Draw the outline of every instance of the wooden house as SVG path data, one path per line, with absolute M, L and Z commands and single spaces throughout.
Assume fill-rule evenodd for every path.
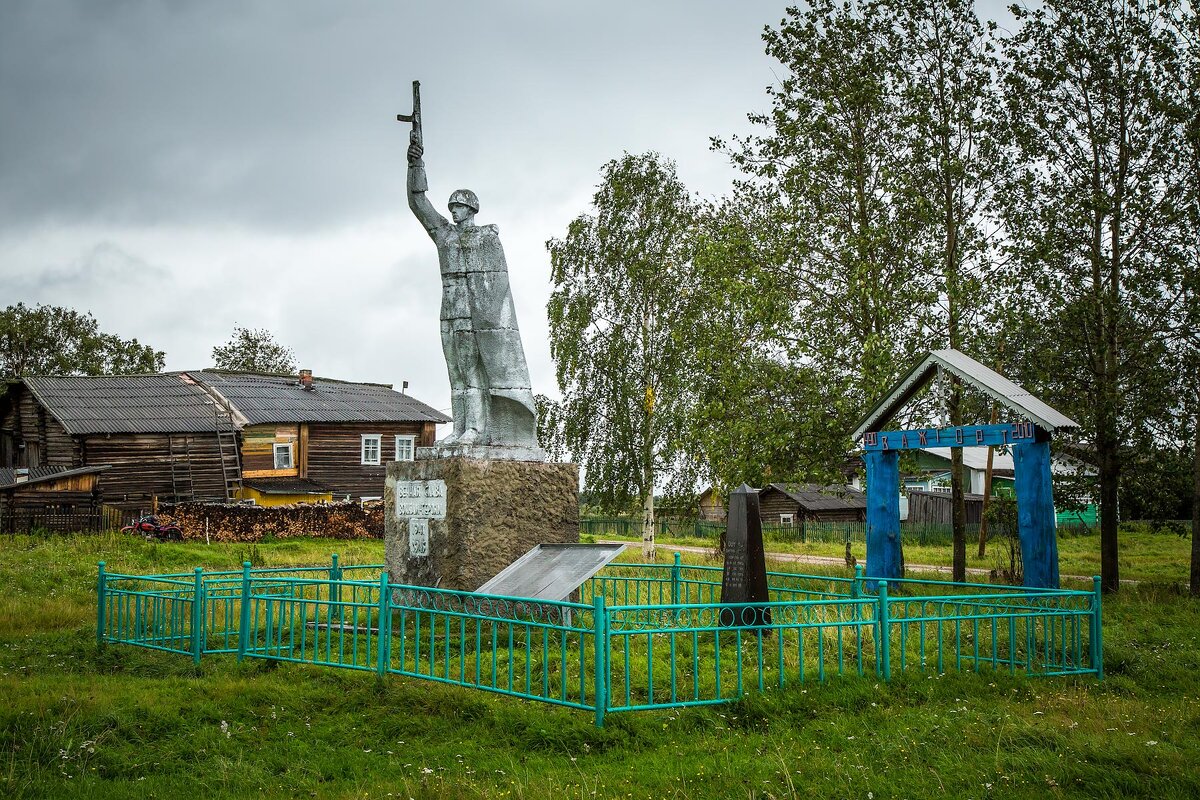
M 226 499 L 239 481 L 236 431 L 229 413 L 206 390 L 184 372 L 148 375 L 81 377 L 73 376 L 29 377 L 16 382 L 0 400 L 0 466 L 17 468 L 109 466 L 101 481 L 107 503 L 131 510 L 149 510 L 155 498 Z
M 414 459 L 416 447 L 433 445 L 437 423 L 450 422 L 450 418 L 412 397 L 383 384 L 359 383 L 312 377 L 306 370 L 296 377 L 205 370 L 191 374 L 231 408 L 240 433 L 243 489 L 240 496 L 264 504 L 331 499 L 382 498 L 386 462 Z
M 813 484 L 771 484 L 760 491 L 760 517 L 763 523 L 769 525 L 799 525 L 804 522 L 856 522 L 865 520 L 865 494 L 847 485 L 824 486 Z
M 708 487 L 698 496 L 698 516 L 701 521 L 716 522 L 725 522 L 727 514 L 725 499 L 718 493 L 714 487 Z
M 379 497 L 383 492 L 384 462 L 400 457 L 411 458 L 415 447 L 432 443 L 436 425 L 448 417 L 387 385 L 315 379 L 306 370 L 299 377 L 204 370 L 147 375 L 84 377 L 31 377 L 15 382 L 0 400 L 0 468 L 109 466 L 102 479 L 106 503 L 128 509 L 147 510 L 157 501 L 252 499 L 266 504 L 336 498 Z

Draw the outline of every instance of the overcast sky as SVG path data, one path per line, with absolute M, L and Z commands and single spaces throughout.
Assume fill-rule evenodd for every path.
M 708 138 L 747 132 L 746 113 L 767 107 L 765 86 L 775 82 L 778 68 L 763 52 L 761 30 L 782 18 L 786 3 L 742 0 L 564 2 L 560 0 L 436 3 L 384 2 L 41 0 L 0 4 L 0 307 L 19 301 L 62 305 L 93 312 L 102 329 L 165 349 L 168 369 L 202 369 L 236 325 L 267 328 L 318 376 L 411 385 L 411 394 L 439 408 L 449 408 L 449 388 L 438 332 L 440 284 L 435 247 L 407 208 L 404 188 L 408 129 L 394 115 L 411 111 L 411 80 L 421 80 L 429 192 L 440 207 L 454 188 L 472 188 L 482 200 L 478 221 L 500 226 L 534 391 L 558 396 L 548 344 L 545 306 L 550 292 L 547 238 L 564 236 L 568 221 L 587 210 L 602 165 L 625 152 L 657 151 L 675 160 L 684 183 L 703 198 L 725 193 L 733 175 L 725 157 L 709 151 Z

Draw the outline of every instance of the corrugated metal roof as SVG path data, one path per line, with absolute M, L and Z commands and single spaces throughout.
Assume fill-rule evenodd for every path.
M 107 433 L 180 433 L 213 432 L 215 427 L 214 400 L 204 389 L 182 373 L 115 376 L 56 376 L 28 377 L 23 380 L 41 404 L 73 435 Z
M 866 507 L 865 495 L 852 487 L 840 485 L 830 486 L 823 486 L 815 484 L 784 484 L 772 483 L 769 488 L 782 492 L 808 511 L 859 509 Z
M 450 418 L 416 399 L 380 384 L 346 382 L 314 377 L 312 390 L 303 389 L 296 379 L 289 376 L 275 376 L 205 370 L 189 374 L 216 391 L 232 404 L 250 424 L 316 422 L 450 422 Z
M 313 391 L 304 390 L 292 377 L 204 371 L 141 375 L 28 377 L 23 380 L 37 399 L 71 435 L 111 433 L 213 433 L 216 427 L 216 402 L 210 388 L 231 403 L 237 420 L 250 424 L 305 422 L 449 422 L 450 418 L 418 400 L 379 384 L 353 383 L 315 378 Z
M 878 430 L 888 423 L 911 398 L 934 377 L 939 369 L 944 369 L 987 394 L 1025 419 L 1031 421 L 1051 433 L 1057 430 L 1079 428 L 1078 424 L 1007 378 L 957 350 L 947 349 L 932 352 L 899 381 L 860 422 L 852 437 L 858 441 L 868 430 Z

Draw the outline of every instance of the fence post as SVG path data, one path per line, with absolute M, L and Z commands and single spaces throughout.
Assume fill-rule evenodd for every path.
M 887 580 L 881 580 L 878 584 L 878 593 L 880 632 L 880 657 L 882 676 L 885 681 L 890 680 L 890 631 L 887 586 Z
M 378 614 L 377 635 L 377 671 L 380 678 L 385 676 L 390 665 L 390 638 L 391 599 L 388 581 L 388 573 L 385 571 L 380 573 L 379 586 L 380 593 Z
M 332 554 L 330 575 L 333 582 L 332 586 L 331 599 L 340 607 L 342 596 L 342 588 L 341 584 L 343 577 L 338 554 Z
M 1097 678 L 1101 681 L 1104 677 L 1103 658 L 1102 609 L 1101 576 L 1094 576 L 1092 635 L 1092 667 L 1096 670 Z
M 604 599 L 603 595 L 596 595 L 593 600 L 594 616 L 595 687 L 594 685 L 595 723 L 596 728 L 602 728 L 608 701 L 608 667 L 607 663 L 608 649 L 608 625 Z
M 238 653 L 237 657 L 239 662 L 244 659 L 248 644 L 248 639 L 250 632 L 250 623 L 251 601 L 250 593 L 251 581 L 251 561 L 244 561 L 243 565 L 238 645 Z
M 194 664 L 200 663 L 204 645 L 204 588 L 202 572 L 202 568 L 198 567 L 194 569 L 194 586 L 192 616 L 192 647 Z
M 671 591 L 671 599 L 672 605 L 679 605 L 680 601 L 679 599 L 681 579 L 681 554 L 675 551 L 671 575 L 672 584 Z
M 98 565 L 97 600 L 97 627 L 96 634 L 98 646 L 103 645 L 106 628 L 106 581 L 105 562 L 101 560 Z

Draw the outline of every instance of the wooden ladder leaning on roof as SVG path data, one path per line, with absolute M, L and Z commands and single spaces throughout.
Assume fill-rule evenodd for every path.
M 232 412 L 227 403 L 213 401 L 214 423 L 225 491 L 225 502 L 233 502 L 242 487 L 242 475 L 236 428 L 233 421 Z
M 168 434 L 169 451 L 173 501 L 177 503 L 195 500 L 192 466 L 191 434 L 182 434 Z

